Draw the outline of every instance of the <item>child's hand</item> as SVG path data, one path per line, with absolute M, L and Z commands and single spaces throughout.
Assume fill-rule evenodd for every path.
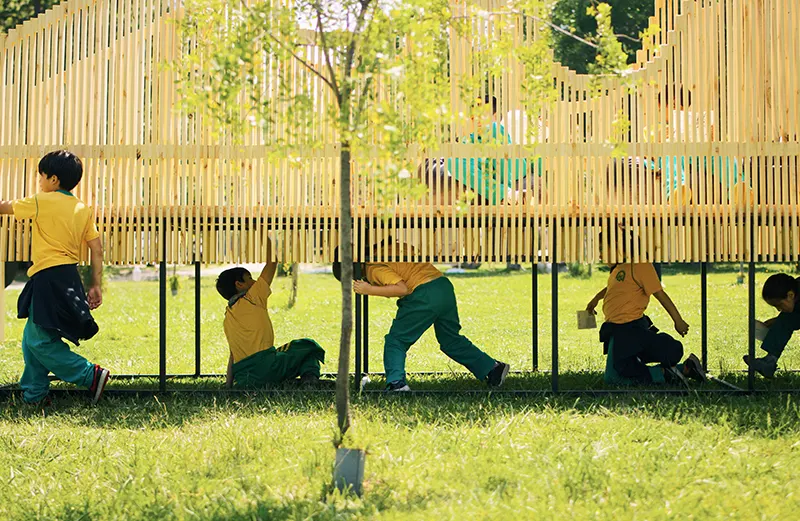
M 355 280 L 353 283 L 353 289 L 357 294 L 366 295 L 370 295 L 370 291 L 372 287 L 372 285 L 365 281 L 359 280 Z
M 599 302 L 598 300 L 593 298 L 588 304 L 586 308 L 586 311 L 590 313 L 592 315 L 596 315 L 596 313 L 595 309 Z
M 89 289 L 87 297 L 88 302 L 90 310 L 98 309 L 102 303 L 102 291 L 100 286 L 94 286 Z
M 689 325 L 683 319 L 679 319 L 674 322 L 675 329 L 681 336 L 685 336 L 688 333 L 689 329 Z

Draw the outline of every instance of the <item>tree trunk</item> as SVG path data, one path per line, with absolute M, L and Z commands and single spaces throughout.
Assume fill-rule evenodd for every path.
M 291 265 L 291 277 L 292 277 L 290 294 L 289 298 L 288 307 L 290 309 L 294 307 L 296 303 L 297 297 L 298 282 L 299 264 L 295 263 Z
M 343 142 L 340 154 L 340 220 L 339 224 L 340 244 L 342 307 L 341 332 L 339 350 L 339 361 L 336 385 L 336 403 L 338 426 L 342 438 L 350 426 L 349 391 L 349 373 L 351 340 L 353 325 L 352 302 L 353 257 L 352 238 L 352 219 L 350 201 L 350 162 L 351 154 L 349 144 Z

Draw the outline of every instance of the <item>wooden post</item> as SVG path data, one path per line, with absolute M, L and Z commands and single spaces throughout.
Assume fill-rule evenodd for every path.
M 5 262 L 0 262 L 0 279 L 4 283 L 2 291 L 0 291 L 0 343 L 5 343 L 5 314 L 6 316 L 5 307 Z

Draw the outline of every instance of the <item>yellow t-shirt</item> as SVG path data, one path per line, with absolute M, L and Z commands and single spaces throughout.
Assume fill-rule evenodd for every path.
M 638 319 L 642 317 L 649 303 L 651 295 L 663 289 L 654 266 L 649 263 L 628 263 L 616 265 L 609 276 L 606 294 L 604 298 L 603 311 L 606 321 L 616 324 L 624 324 Z
M 429 263 L 390 262 L 388 263 L 371 263 L 367 264 L 367 280 L 372 284 L 379 286 L 395 285 L 403 280 L 411 292 L 417 287 L 442 276 L 442 274 L 436 267 Z M 398 256 L 402 257 L 411 255 L 413 251 L 410 247 L 403 245 L 399 248 Z
M 92 210 L 72 194 L 66 191 L 42 192 L 30 197 L 13 201 L 12 205 L 15 220 L 32 219 L 32 235 L 31 254 L 33 265 L 28 271 L 29 276 L 48 268 L 61 265 L 79 263 L 82 244 L 100 236 L 95 224 Z
M 225 334 L 235 363 L 256 353 L 274 347 L 274 332 L 267 308 L 267 301 L 272 291 L 265 279 L 259 277 L 247 293 L 231 306 L 227 306 L 223 325 Z

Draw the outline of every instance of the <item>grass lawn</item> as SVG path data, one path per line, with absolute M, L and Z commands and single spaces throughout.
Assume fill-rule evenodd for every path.
M 0 403 L 0 519 L 105 519 L 318 519 L 759 519 L 796 520 L 800 501 L 800 409 L 793 394 L 745 396 L 720 395 L 659 396 L 643 393 L 605 397 L 476 395 L 365 396 L 354 398 L 354 425 L 348 443 L 368 449 L 364 498 L 345 498 L 329 491 L 335 412 L 330 394 L 285 393 L 253 395 L 171 395 L 160 397 L 109 397 L 93 408 L 80 396 L 59 396 L 47 413 L 19 404 L 16 396 Z M 524 370 L 531 366 L 531 273 L 504 274 L 489 267 L 475 273 L 453 276 L 464 333 L 493 356 Z M 97 316 L 102 332 L 78 351 L 118 373 L 157 373 L 158 283 L 110 283 Z M 330 275 L 302 275 L 298 307 L 287 311 L 288 279 L 277 279 L 270 307 L 278 342 L 312 335 L 329 351 L 326 370 L 335 371 L 339 316 L 337 284 Z M 591 280 L 560 278 L 559 339 L 562 388 L 602 387 L 600 371 L 604 361 L 595 330 L 577 331 L 575 314 L 604 283 L 608 273 L 596 273 Z M 709 274 L 709 365 L 730 380 L 743 383 L 741 355 L 746 353 L 746 286 L 736 286 L 734 272 Z M 193 293 L 188 279 L 177 297 L 169 297 L 169 372 L 194 371 Z M 411 378 L 411 387 L 443 390 L 482 388 L 439 352 L 431 331 L 409 352 L 409 371 L 454 371 L 451 375 Z M 203 372 L 223 372 L 227 353 L 221 325 L 224 303 L 213 291 L 213 278 L 203 278 Z M 665 271 L 665 287 L 693 329 L 683 342 L 687 351 L 700 352 L 699 274 Z M 19 347 L 23 322 L 12 319 L 17 290 L 7 292 L 8 341 L 0 348 L 0 383 L 14 383 L 23 367 Z M 371 299 L 370 370 L 381 371 L 381 343 L 393 315 L 392 301 Z M 550 276 L 538 278 L 540 368 L 550 368 Z M 550 379 L 541 375 L 511 375 L 509 388 L 548 388 Z M 800 388 L 800 381 L 786 372 L 771 382 L 757 380 L 758 388 Z M 800 350 L 795 338 L 781 361 L 785 368 L 800 368 Z M 663 330 L 673 331 L 668 317 L 654 301 L 649 314 Z M 172 386 L 220 387 L 221 381 L 171 382 Z M 117 382 L 116 388 L 151 386 L 153 382 Z M 759 301 L 759 319 L 775 314 Z M 380 388 L 383 380 L 375 376 L 372 387 Z M 759 287 L 769 274 L 760 272 Z

